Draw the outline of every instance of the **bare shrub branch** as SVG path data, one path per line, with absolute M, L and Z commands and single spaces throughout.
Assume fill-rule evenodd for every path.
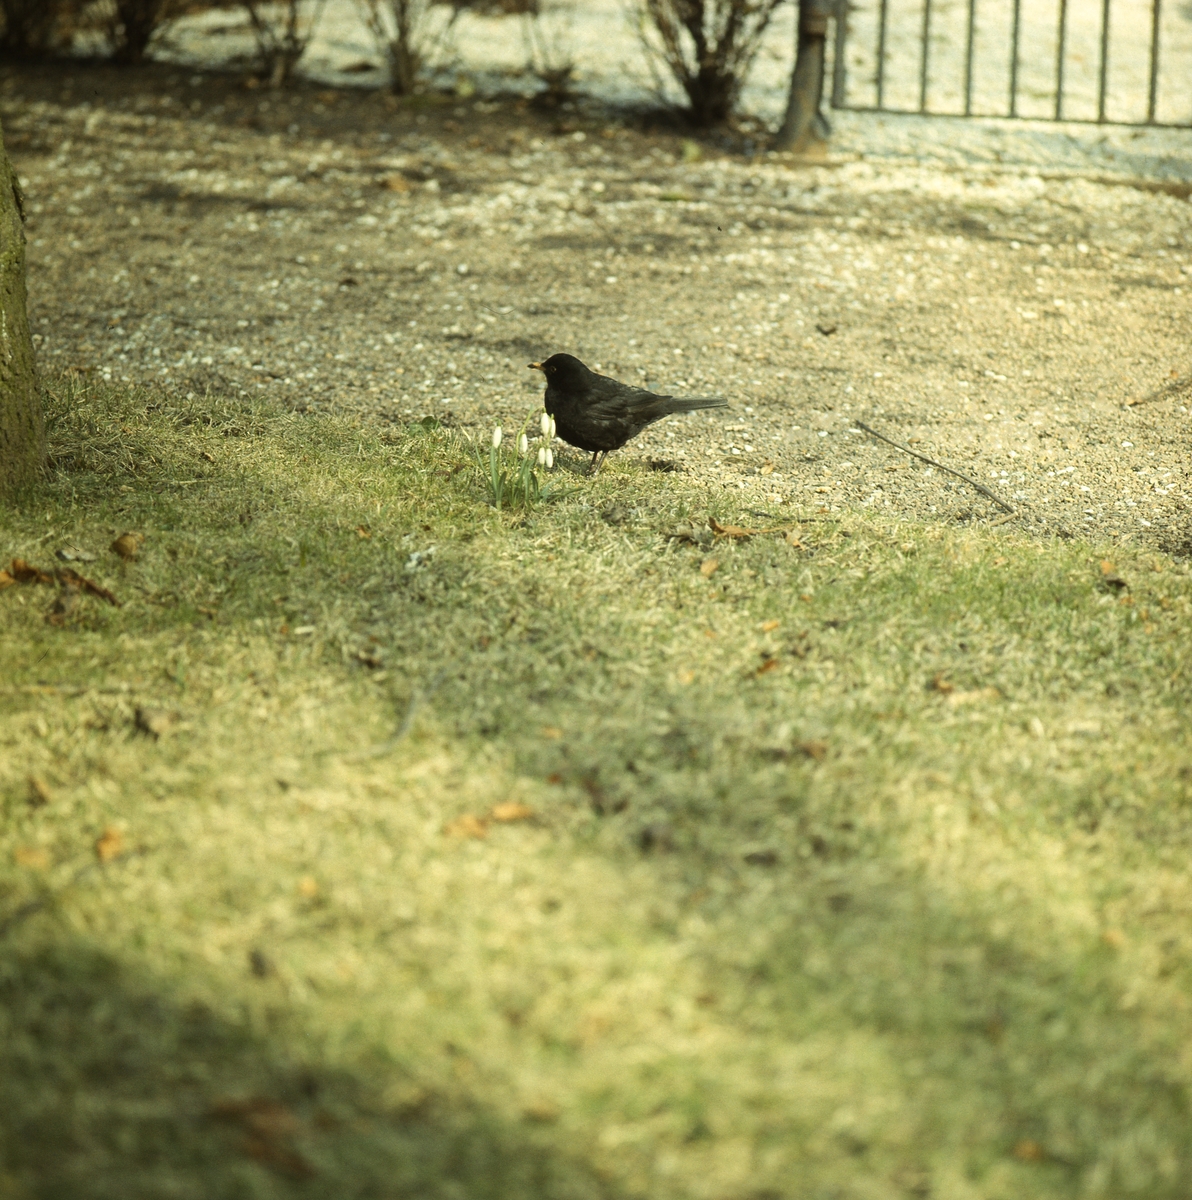
M 733 112 L 745 79 L 774 12 L 785 0 L 641 0 L 643 17 L 652 25 L 659 42 L 644 38 L 648 52 L 658 55 L 685 93 L 694 123 L 706 127 L 722 122 Z

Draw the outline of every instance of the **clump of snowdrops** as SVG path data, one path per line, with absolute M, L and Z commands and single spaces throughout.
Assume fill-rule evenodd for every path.
M 518 506 L 526 508 L 544 497 L 545 491 L 538 472 L 550 472 L 554 465 L 553 441 L 556 435 L 554 418 L 542 411 L 538 419 L 539 434 L 531 439 L 530 433 L 535 415 L 530 412 L 514 438 L 505 438 L 502 427 L 497 425 L 493 430 L 488 460 L 487 481 L 490 502 L 497 508 Z M 477 452 L 477 463 L 484 475 L 484 467 Z M 511 444 L 514 449 L 513 455 L 508 454 Z

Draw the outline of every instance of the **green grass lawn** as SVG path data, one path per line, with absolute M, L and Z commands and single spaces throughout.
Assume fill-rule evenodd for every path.
M 59 593 L 54 585 L 18 582 L 0 592 L 0 1197 L 349 1197 L 712 1200 L 1188 1196 L 1192 1171 L 1190 564 L 1148 553 L 1023 537 L 1011 528 L 930 528 L 859 512 L 746 514 L 741 495 L 615 456 L 595 480 L 556 471 L 556 493 L 528 512 L 495 511 L 464 440 L 441 428 L 376 429 L 211 398 L 187 402 L 59 380 L 50 387 L 52 479 L 43 494 L 2 515 L 3 555 L 52 572 L 64 547 L 98 555 L 69 565 L 122 601 Z M 797 530 L 689 543 L 665 534 L 709 519 Z M 126 530 L 144 535 L 138 558 L 124 563 L 107 546 Z

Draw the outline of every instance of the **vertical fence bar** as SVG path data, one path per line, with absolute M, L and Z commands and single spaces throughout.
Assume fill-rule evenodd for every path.
M 1014 0 L 1012 18 L 1012 38 L 1010 68 L 1009 95 L 1009 117 L 1017 117 L 1017 100 L 1020 42 L 1021 14 L 1021 0 Z
M 877 54 L 876 83 L 876 106 L 879 110 L 883 108 L 884 86 L 884 78 L 888 15 L 888 0 L 880 0 L 879 27 L 879 34 Z
M 1067 0 L 1059 0 L 1059 11 L 1057 37 L 1056 77 L 1055 118 L 1058 121 L 1062 119 L 1064 82 L 1064 64 L 1066 48 L 1067 20 Z
M 967 34 L 965 68 L 965 98 L 964 115 L 969 116 L 972 111 L 972 88 L 975 33 L 976 0 L 968 0 Z
M 921 35 L 922 47 L 920 69 L 920 88 L 919 113 L 926 113 L 929 69 L 931 6 L 932 0 L 924 0 Z
M 1098 123 L 1104 123 L 1106 118 L 1106 94 L 1107 90 L 1111 0 L 1102 0 L 1102 20 L 1100 46 L 1098 89 Z
M 1161 0 L 1153 0 L 1148 91 L 1147 122 L 1153 124 L 1155 117 L 1157 93 L 1160 41 L 1160 26 Z
M 846 98 L 847 66 L 846 60 L 847 38 L 848 0 L 839 0 L 836 7 L 833 35 L 834 39 L 834 48 L 831 104 L 834 109 L 844 108 Z

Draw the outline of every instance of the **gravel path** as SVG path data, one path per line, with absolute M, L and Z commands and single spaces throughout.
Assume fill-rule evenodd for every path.
M 103 68 L 41 67 L 6 77 L 0 112 L 29 203 L 31 313 L 43 364 L 180 390 L 267 394 L 306 412 L 336 411 L 399 424 L 428 415 L 485 433 L 495 420 L 510 425 L 539 403 L 541 382 L 524 364 L 563 349 L 610 373 L 660 389 L 731 397 L 733 413 L 668 419 L 610 460 L 609 468 L 631 473 L 642 460 L 667 460 L 740 493 L 742 509 L 878 507 L 926 521 L 993 519 L 999 511 L 966 485 L 853 432 L 859 418 L 995 488 L 1020 508 L 1019 522 L 1036 531 L 1127 539 L 1191 553 L 1189 409 L 1192 405 L 1192 134 L 1167 144 L 1162 172 L 1077 174 L 981 161 L 981 144 L 1057 136 L 1047 127 L 915 122 L 927 139 L 949 126 L 969 162 L 849 153 L 819 167 L 739 154 L 628 126 L 605 110 L 546 118 L 515 102 L 425 102 L 402 110 L 379 94 L 309 90 L 265 96 L 228 77 L 190 77 L 161 66 L 131 76 Z M 850 117 L 854 130 L 885 128 L 885 119 Z

